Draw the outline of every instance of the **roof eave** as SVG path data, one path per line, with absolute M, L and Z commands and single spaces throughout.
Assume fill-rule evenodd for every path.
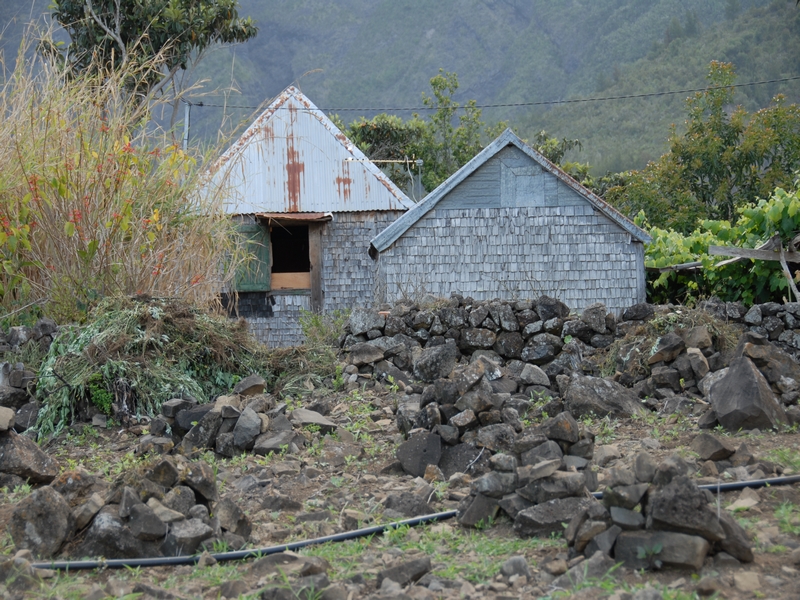
M 506 146 L 512 144 L 525 153 L 544 168 L 587 200 L 590 204 L 624 229 L 639 242 L 648 243 L 653 240 L 649 235 L 601 198 L 583 186 L 559 167 L 522 141 L 514 132 L 507 128 L 503 133 L 414 207 L 402 216 L 374 238 L 371 243 L 377 252 L 382 252 L 388 248 L 426 214 L 435 207 L 439 200 Z

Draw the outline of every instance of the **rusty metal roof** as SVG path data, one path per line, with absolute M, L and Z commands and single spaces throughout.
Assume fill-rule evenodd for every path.
M 415 204 L 382 172 L 300 91 L 290 86 L 275 98 L 268 107 L 212 167 L 213 177 L 217 186 L 224 182 L 227 193 L 226 211 L 231 214 L 378 211 L 410 209 Z
M 388 248 L 430 211 L 435 207 L 437 203 L 466 178 L 508 145 L 514 145 L 535 161 L 546 171 L 552 174 L 586 200 L 596 209 L 621 227 L 639 242 L 650 243 L 652 237 L 604 200 L 583 186 L 568 174 L 537 151 L 526 144 L 508 128 L 503 133 L 460 169 L 434 190 L 426 197 L 375 237 L 371 242 L 370 253 L 382 252 Z

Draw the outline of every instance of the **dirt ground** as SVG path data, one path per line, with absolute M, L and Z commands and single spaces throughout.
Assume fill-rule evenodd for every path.
M 308 547 L 298 553 L 306 557 L 321 557 L 328 562 L 327 574 L 333 586 L 325 592 L 307 592 L 304 597 L 331 598 L 538 598 L 542 597 L 613 598 L 799 598 L 800 590 L 800 485 L 763 487 L 755 492 L 729 492 L 718 495 L 719 510 L 724 510 L 745 495 L 753 506 L 732 511 L 754 540 L 755 560 L 752 564 L 721 563 L 710 556 L 700 573 L 673 570 L 635 571 L 623 567 L 572 590 L 555 589 L 550 583 L 568 558 L 566 543 L 559 537 L 519 539 L 505 516 L 478 530 L 465 530 L 453 519 L 349 541 Z M 304 431 L 309 443 L 299 454 L 263 457 L 248 455 L 226 460 L 209 451 L 200 457 L 215 467 L 221 495 L 234 499 L 254 524 L 248 548 L 264 548 L 396 520 L 382 505 L 387 496 L 407 491 L 425 495 L 434 512 L 453 510 L 469 492 L 469 476 L 430 484 L 401 473 L 393 455 L 402 438 L 391 414 L 398 392 L 378 386 L 325 395 L 331 407 L 329 418 L 339 425 L 339 435 L 325 437 L 314 431 Z M 255 560 L 220 562 L 204 559 L 205 564 L 165 567 L 56 571 L 42 571 L 43 579 L 23 590 L 0 587 L 2 598 L 163 598 L 280 597 L 261 593 L 265 586 L 277 583 L 288 589 L 296 576 L 264 572 L 254 568 Z M 147 433 L 146 423 L 127 428 L 78 425 L 43 447 L 66 470 L 83 468 L 110 481 L 157 458 L 135 454 L 139 437 Z M 608 419 L 580 422 L 596 434 L 596 446 L 615 445 L 620 456 L 603 468 L 631 464 L 635 454 L 645 448 L 658 460 L 676 452 L 696 468 L 699 483 L 713 483 L 717 478 L 701 478 L 700 467 L 688 446 L 699 431 L 693 416 L 658 416 L 641 419 Z M 757 459 L 775 464 L 782 475 L 800 473 L 800 434 L 790 431 L 780 433 L 752 431 L 726 435 L 737 447 L 743 442 Z M 422 583 L 402 590 L 376 590 L 375 577 L 388 566 L 428 556 L 433 567 Z M 10 557 L 17 551 L 6 529 L 16 504 L 32 491 L 26 486 L 0 492 L 0 555 Z M 510 556 L 525 556 L 531 577 L 504 576 L 499 570 Z M 311 403 L 311 397 L 294 401 L 294 406 Z M 213 552 L 230 550 L 219 546 Z

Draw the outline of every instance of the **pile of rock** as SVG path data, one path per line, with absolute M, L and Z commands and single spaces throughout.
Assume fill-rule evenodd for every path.
M 418 432 L 398 447 L 396 455 L 406 472 L 431 478 L 451 476 L 459 469 L 476 476 L 471 483 L 470 495 L 463 500 L 459 508 L 461 524 L 472 527 L 491 522 L 502 509 L 515 523 L 515 529 L 523 536 L 545 534 L 559 530 L 561 521 L 566 520 L 583 504 L 587 489 L 597 489 L 597 475 L 591 462 L 594 448 L 594 436 L 581 428 L 569 412 L 563 412 L 547 420 L 538 427 L 518 435 L 502 426 L 487 426 L 479 431 L 481 447 L 496 453 L 479 461 L 482 454 L 471 443 L 442 449 L 441 438 L 434 433 Z
M 731 302 L 725 303 L 713 298 L 702 303 L 700 307 L 725 321 L 744 324 L 751 331 L 767 338 L 771 341 L 781 344 L 786 350 L 800 349 L 800 302 L 789 302 L 781 304 L 774 302 L 753 305 L 749 309 L 739 302 Z
M 36 373 L 28 368 L 21 362 L 0 362 L 0 432 L 12 428 L 20 433 L 36 423 L 40 405 L 34 398 L 36 383 Z M 10 327 L 6 334 L 0 329 L 0 354 L 8 355 L 18 353 L 29 344 L 37 344 L 42 352 L 47 352 L 58 329 L 57 324 L 50 318 L 41 318 L 34 327 L 22 326 Z
M 716 512 L 714 496 L 706 490 L 702 490 L 684 474 L 687 466 L 677 457 L 670 457 L 654 469 L 645 452 L 636 457 L 636 471 L 624 468 L 612 469 L 609 484 L 603 494 L 602 504 L 592 499 L 572 518 L 564 534 L 572 555 L 584 554 L 587 558 L 599 551 L 634 569 L 654 569 L 666 566 L 700 570 L 708 553 L 723 553 L 742 562 L 753 562 L 752 544 L 743 529 L 727 511 Z
M 663 412 L 704 413 L 699 422 L 700 428 L 710 428 L 720 424 L 732 431 L 743 429 L 769 429 L 800 421 L 800 407 L 796 405 L 800 394 L 800 365 L 786 352 L 760 333 L 744 331 L 735 349 L 723 355 L 714 348 L 707 327 L 701 326 L 687 330 L 668 333 L 657 340 L 655 349 L 633 341 L 619 349 L 617 380 L 632 387 L 639 397 L 650 399 L 651 404 Z M 649 377 L 639 366 L 644 359 L 649 366 Z
M 557 299 L 544 296 L 535 301 L 503 302 L 480 302 L 454 295 L 439 308 L 425 309 L 402 303 L 382 312 L 354 308 L 348 324 L 349 333 L 341 338 L 342 347 L 350 352 L 350 378 L 354 383 L 360 374 L 375 374 L 381 377 L 390 375 L 398 380 L 408 383 L 407 371 L 421 381 L 430 382 L 448 375 L 456 359 L 462 356 L 485 356 L 501 364 L 505 360 L 548 366 L 547 375 L 551 377 L 581 365 L 580 350 L 608 347 L 613 341 L 617 327 L 616 318 L 600 303 L 586 308 L 580 317 L 570 317 L 570 309 Z M 434 353 L 432 349 L 440 346 L 453 346 Z M 581 346 L 568 344 L 573 338 L 581 341 Z M 566 347 L 566 355 L 556 362 Z M 423 347 L 430 352 L 422 354 Z
M 223 543 L 227 548 L 238 549 L 246 544 L 252 529 L 248 516 L 229 498 L 220 498 L 213 469 L 205 462 L 193 462 L 179 456 L 164 459 L 143 473 L 130 472 L 111 485 L 84 470 L 64 472 L 46 486 L 40 487 L 16 505 L 9 526 L 9 531 L 17 549 L 27 549 L 40 559 L 56 556 L 68 541 L 67 555 L 78 557 L 87 556 L 101 556 L 109 559 L 185 555 Z
M 644 322 L 658 314 L 677 317 L 682 309 L 639 304 L 626 310 L 619 321 L 600 304 L 589 306 L 580 316 L 570 315 L 567 306 L 545 295 L 534 302 L 476 302 L 455 295 L 438 308 L 424 310 L 400 303 L 387 311 L 354 310 L 348 326 L 351 332 L 341 340 L 350 360 L 345 372 L 349 386 L 375 379 L 392 382 L 407 394 L 398 411 L 398 426 L 404 434 L 417 427 L 437 432 L 448 445 L 463 442 L 475 443 L 482 427 L 504 424 L 520 432 L 520 417 L 530 416 L 531 400 L 548 399 L 553 403 L 535 408 L 551 415 L 566 409 L 578 418 L 586 414 L 628 416 L 642 412 L 643 407 L 665 413 L 703 414 L 700 427 L 712 427 L 719 423 L 730 430 L 773 428 L 800 421 L 800 367 L 785 350 L 769 340 L 778 337 L 772 319 L 793 320 L 794 305 L 758 305 L 748 312 L 739 304 L 706 302 L 703 307 L 714 314 L 742 324 L 743 335 L 735 351 L 721 351 L 706 325 L 674 330 L 654 341 L 636 337 L 616 351 L 616 373 L 612 379 L 597 378 L 601 367 L 592 361 L 598 350 L 630 333 L 641 333 Z M 760 310 L 765 316 L 760 325 L 749 324 Z
M 0 353 L 14 352 L 18 352 L 24 348 L 27 343 L 34 343 L 38 344 L 42 352 L 47 352 L 54 337 L 58 330 L 57 324 L 51 318 L 40 318 L 33 327 L 23 326 L 18 326 L 10 327 L 7 333 L 0 330 Z
M 273 396 L 264 393 L 265 381 L 259 376 L 253 375 L 244 379 L 236 385 L 232 394 L 218 397 L 214 402 L 201 405 L 192 399 L 176 398 L 163 403 L 160 415 L 150 422 L 148 434 L 140 438 L 139 452 L 177 453 L 189 456 L 195 452 L 210 449 L 223 456 L 232 457 L 248 452 L 263 455 L 283 453 L 296 454 L 306 443 L 306 439 L 298 430 L 311 426 L 323 435 L 337 429 L 337 425 L 317 411 L 301 408 L 288 411 L 286 403 L 278 403 Z

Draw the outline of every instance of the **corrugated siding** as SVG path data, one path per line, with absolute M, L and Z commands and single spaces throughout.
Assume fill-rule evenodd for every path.
M 299 91 L 290 88 L 282 93 L 215 165 L 214 183 L 219 186 L 224 181 L 228 191 L 227 211 L 232 214 L 248 214 L 266 212 L 342 212 L 388 210 L 405 210 L 414 204 L 376 167 Z

